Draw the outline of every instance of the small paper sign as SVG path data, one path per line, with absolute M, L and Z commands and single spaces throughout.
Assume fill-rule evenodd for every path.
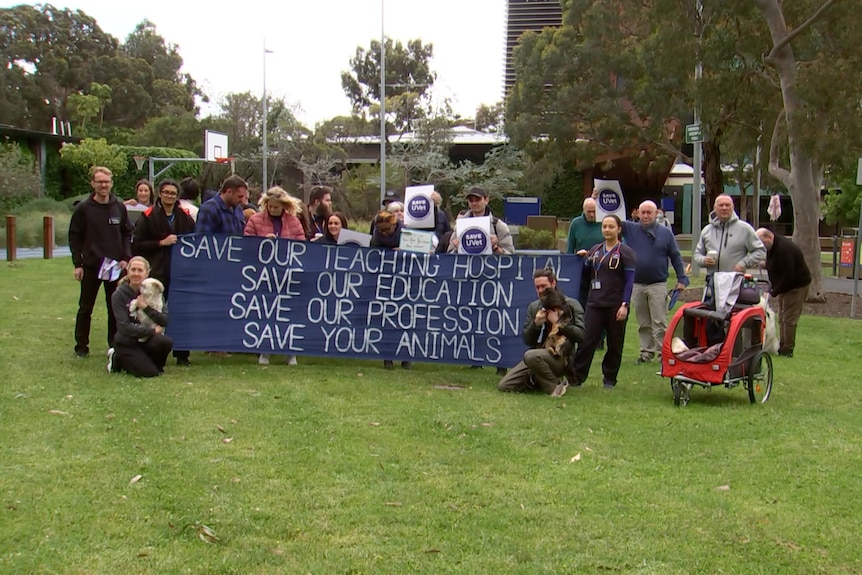
M 339 245 L 352 245 L 362 247 L 369 247 L 372 235 L 368 234 L 346 229 L 342 229 L 339 233 L 338 242 Z
M 597 220 L 599 221 L 608 215 L 616 215 L 624 222 L 628 217 L 624 199 L 620 184 L 618 180 L 609 180 L 595 179 L 594 184 L 595 188 L 598 192 L 598 196 L 596 200 L 597 206 Z
M 101 265 L 98 274 L 98 279 L 106 281 L 113 282 L 118 280 L 122 271 L 118 261 L 105 257 Z
M 402 228 L 399 247 L 401 250 L 426 254 L 432 252 L 434 248 L 434 233 L 425 231 L 415 230 L 407 228 Z
M 458 253 L 473 255 L 486 255 L 492 253 L 491 236 L 491 216 L 481 216 L 479 217 L 463 217 L 456 220 L 455 232 L 459 240 L 458 249 Z
M 434 208 L 435 206 L 430 194 L 434 191 L 434 185 L 423 185 L 421 186 L 408 186 L 405 190 L 404 226 L 407 228 L 426 229 L 435 227 Z

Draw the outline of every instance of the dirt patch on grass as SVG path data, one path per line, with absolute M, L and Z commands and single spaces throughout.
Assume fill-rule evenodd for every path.
M 826 296 L 827 300 L 825 303 L 805 303 L 802 314 L 844 318 L 850 318 L 851 296 L 848 294 L 844 294 L 832 292 L 827 292 Z M 703 288 L 693 288 L 685 290 L 680 296 L 680 302 L 701 301 Z M 853 319 L 862 320 L 862 297 L 856 301 L 856 317 Z

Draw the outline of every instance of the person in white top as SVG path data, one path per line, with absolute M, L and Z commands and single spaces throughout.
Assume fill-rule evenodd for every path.
M 180 183 L 179 205 L 188 212 L 194 221 L 196 220 L 199 208 L 194 202 L 198 200 L 200 193 L 200 186 L 193 177 L 185 177 Z

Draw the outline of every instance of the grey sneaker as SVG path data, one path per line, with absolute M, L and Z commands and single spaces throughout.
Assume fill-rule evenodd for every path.
M 107 362 L 106 369 L 108 373 L 114 373 L 114 367 L 113 363 L 115 352 L 115 348 L 112 347 L 107 350 Z
M 561 382 L 556 386 L 555 390 L 551 393 L 551 397 L 559 397 L 564 396 L 569 386 L 567 379 L 563 378 Z

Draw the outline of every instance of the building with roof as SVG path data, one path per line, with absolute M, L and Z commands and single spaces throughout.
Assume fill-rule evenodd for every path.
M 35 158 L 35 163 L 40 175 L 40 186 L 39 195 L 44 197 L 45 193 L 47 160 L 49 155 L 58 153 L 61 147 L 66 143 L 79 143 L 83 138 L 70 135 L 71 130 L 66 133 L 56 133 L 18 128 L 4 124 L 0 124 L 0 142 L 9 141 L 29 150 Z

